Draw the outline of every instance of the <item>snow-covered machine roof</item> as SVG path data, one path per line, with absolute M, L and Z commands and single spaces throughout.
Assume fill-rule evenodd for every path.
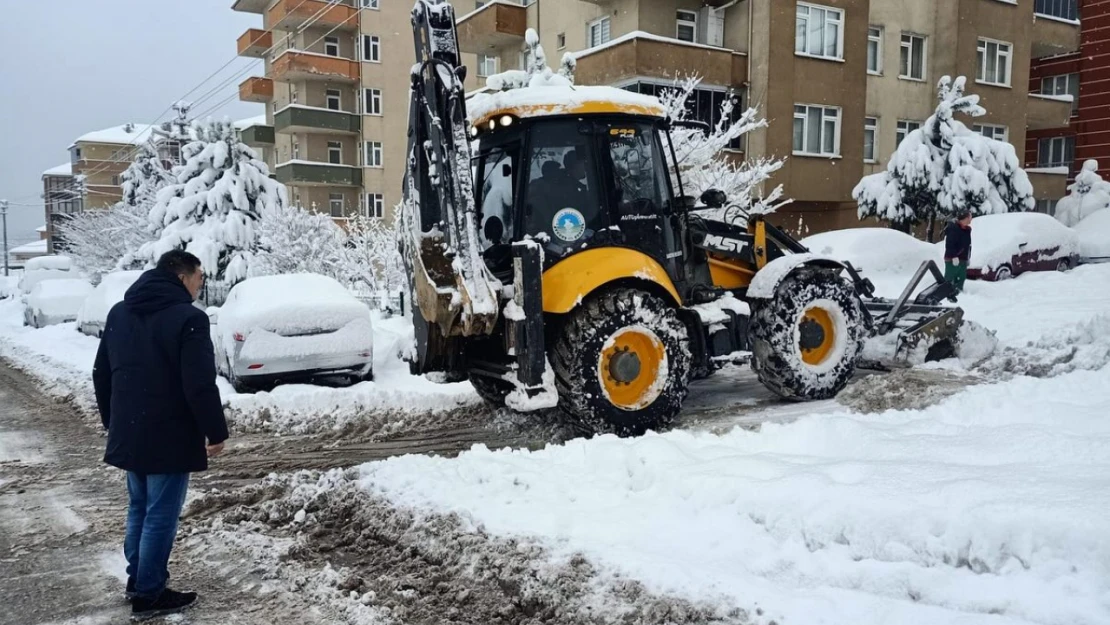
M 72 169 L 71 162 L 68 161 L 64 163 L 46 170 L 42 174 L 42 176 L 68 176 L 72 175 Z
M 87 133 L 74 140 L 74 145 L 80 142 L 109 144 L 132 145 L 140 143 L 150 138 L 152 126 L 144 124 L 126 124 Z
M 585 86 L 579 87 L 545 86 L 516 89 L 500 92 L 475 94 L 467 103 L 469 120 L 476 126 L 481 126 L 492 118 L 503 115 L 510 115 L 523 118 L 556 115 L 572 115 L 618 113 L 659 117 L 665 117 L 666 111 L 657 98 L 607 86 Z

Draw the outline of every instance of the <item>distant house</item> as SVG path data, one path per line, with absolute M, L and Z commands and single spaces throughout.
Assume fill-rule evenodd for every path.
M 83 177 L 84 208 L 106 208 L 118 202 L 122 196 L 120 175 L 128 168 L 136 153 L 136 147 L 152 137 L 152 127 L 148 125 L 126 124 L 88 133 L 77 138 L 69 148 L 71 156 L 71 175 Z
M 48 240 L 41 239 L 27 244 L 16 247 L 9 250 L 9 257 L 14 264 L 20 265 L 33 258 L 47 255 Z
M 60 241 L 56 235 L 55 223 L 66 215 L 81 211 L 84 203 L 83 192 L 72 172 L 71 163 L 65 163 L 47 170 L 42 173 L 44 207 L 45 213 L 45 225 L 39 230 L 41 238 L 47 239 L 47 252 L 52 253 Z

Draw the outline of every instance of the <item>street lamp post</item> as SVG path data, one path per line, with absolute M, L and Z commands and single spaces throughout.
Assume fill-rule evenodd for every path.
M 3 236 L 3 248 L 4 270 L 4 275 L 9 277 L 9 258 L 8 251 L 7 226 L 8 200 L 0 200 L 0 220 L 2 220 Z

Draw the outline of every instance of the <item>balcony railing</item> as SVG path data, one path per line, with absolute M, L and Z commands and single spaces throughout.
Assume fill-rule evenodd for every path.
M 360 134 L 360 117 L 355 114 L 343 111 L 295 105 L 291 105 L 278 111 L 274 117 L 274 128 L 276 132 L 284 134 L 303 133 L 334 134 Z
M 310 161 L 290 161 L 276 166 L 276 180 L 284 184 L 296 186 L 345 186 L 360 187 L 362 183 L 362 169 L 357 167 Z
M 460 18 L 457 25 L 460 49 L 464 52 L 480 53 L 495 49 L 511 46 L 519 47 L 523 42 L 527 26 L 527 9 L 523 6 L 493 2 Z
M 348 83 L 356 83 L 359 79 L 359 64 L 355 60 L 296 50 L 287 50 L 277 57 L 271 65 L 271 78 L 278 81 L 287 82 L 321 80 Z
M 249 29 L 237 39 L 237 52 L 239 56 L 261 58 L 272 48 L 273 42 L 273 36 L 271 32 L 257 29 Z
M 725 87 L 743 85 L 747 79 L 747 65 L 745 55 L 721 48 L 712 48 L 645 33 L 633 33 L 617 41 L 577 55 L 576 83 L 587 85 L 603 85 L 616 83 L 626 79 L 646 77 L 670 81 L 688 68 L 696 68 L 704 84 Z
M 349 1 L 330 2 L 319 0 L 280 0 L 269 10 L 268 19 L 273 29 L 290 31 L 299 30 L 308 20 L 313 20 L 313 26 L 320 28 L 334 28 L 352 30 L 359 28 L 358 11 Z
M 239 92 L 240 100 L 251 102 L 266 102 L 272 100 L 274 96 L 274 84 L 272 79 L 261 77 L 251 77 L 243 81 L 239 86 Z
M 240 131 L 240 136 L 243 142 L 253 147 L 265 147 L 275 145 L 275 130 L 273 126 L 263 125 L 255 125 L 246 128 Z
M 239 12 L 243 12 L 259 14 L 263 14 L 269 4 L 269 0 L 235 0 L 232 6 L 232 9 Z
M 1072 102 L 1070 98 L 1065 99 L 1059 96 L 1048 96 L 1037 94 L 1028 94 L 1027 123 L 1028 128 L 1035 130 L 1064 127 L 1068 126 L 1072 113 Z

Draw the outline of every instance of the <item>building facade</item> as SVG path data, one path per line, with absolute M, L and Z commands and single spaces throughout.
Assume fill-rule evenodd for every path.
M 409 3 L 380 0 L 236 0 L 232 9 L 261 15 L 263 28 L 247 30 L 238 40 L 239 55 L 264 59 L 264 75 L 249 78 L 240 85 L 240 100 L 266 104 L 266 122 L 242 129 L 243 140 L 261 151 L 277 180 L 288 186 L 291 201 L 342 220 L 360 214 L 389 219 L 400 200 L 407 136 L 409 70 L 413 61 Z
M 90 209 L 110 207 L 122 198 L 120 175 L 131 165 L 137 145 L 151 138 L 151 127 L 146 125 L 126 124 L 88 133 L 76 139 L 69 149 L 71 157 L 71 174 L 75 177 L 82 176 L 83 208 Z
M 1072 97 L 1072 118 L 1067 126 L 1030 131 L 1025 148 L 1026 166 L 1046 171 L 1054 169 L 1060 172 L 1056 176 L 1071 182 L 1085 160 L 1094 159 L 1098 161 L 1100 175 L 1110 179 L 1110 2 L 1091 0 L 1035 0 L 1039 18 L 1061 29 L 1079 30 L 1078 43 L 1073 50 L 1034 60 L 1031 70 L 1029 89 L 1031 93 Z M 1039 201 L 1038 210 L 1055 213 L 1055 198 L 1044 198 Z
M 1024 152 L 1028 132 L 1065 132 L 1071 116 L 1071 102 L 1057 95 L 1028 92 L 1032 59 L 1077 51 L 1079 44 L 1079 24 L 1041 18 L 1043 0 L 972 0 L 929 2 L 914 0 L 520 0 L 475 1 L 470 13 L 468 3 L 457 3 L 460 39 L 468 67 L 468 89 L 481 89 L 486 75 L 523 66 L 522 48 L 527 27 L 536 29 L 553 66 L 566 51 L 577 56 L 577 84 L 604 84 L 654 93 L 695 72 L 703 81 L 692 103 L 696 115 L 711 123 L 723 97 L 757 107 L 770 124 L 733 149 L 737 158 L 786 157 L 786 165 L 773 179 L 795 201 L 778 216 L 783 225 L 816 231 L 859 225 L 851 192 L 862 176 L 884 169 L 899 140 L 930 116 L 936 106 L 936 84 L 941 75 L 967 76 L 969 93 L 978 93 L 988 115 L 963 121 L 981 133 L 1010 142 Z M 1065 192 L 1061 176 L 1035 171 L 1030 174 L 1038 199 L 1060 198 Z
M 49 253 L 53 253 L 60 242 L 55 228 L 57 221 L 68 215 L 82 211 L 84 204 L 84 197 L 72 170 L 72 164 L 68 162 L 45 171 L 42 173 L 45 226 L 45 237 Z

